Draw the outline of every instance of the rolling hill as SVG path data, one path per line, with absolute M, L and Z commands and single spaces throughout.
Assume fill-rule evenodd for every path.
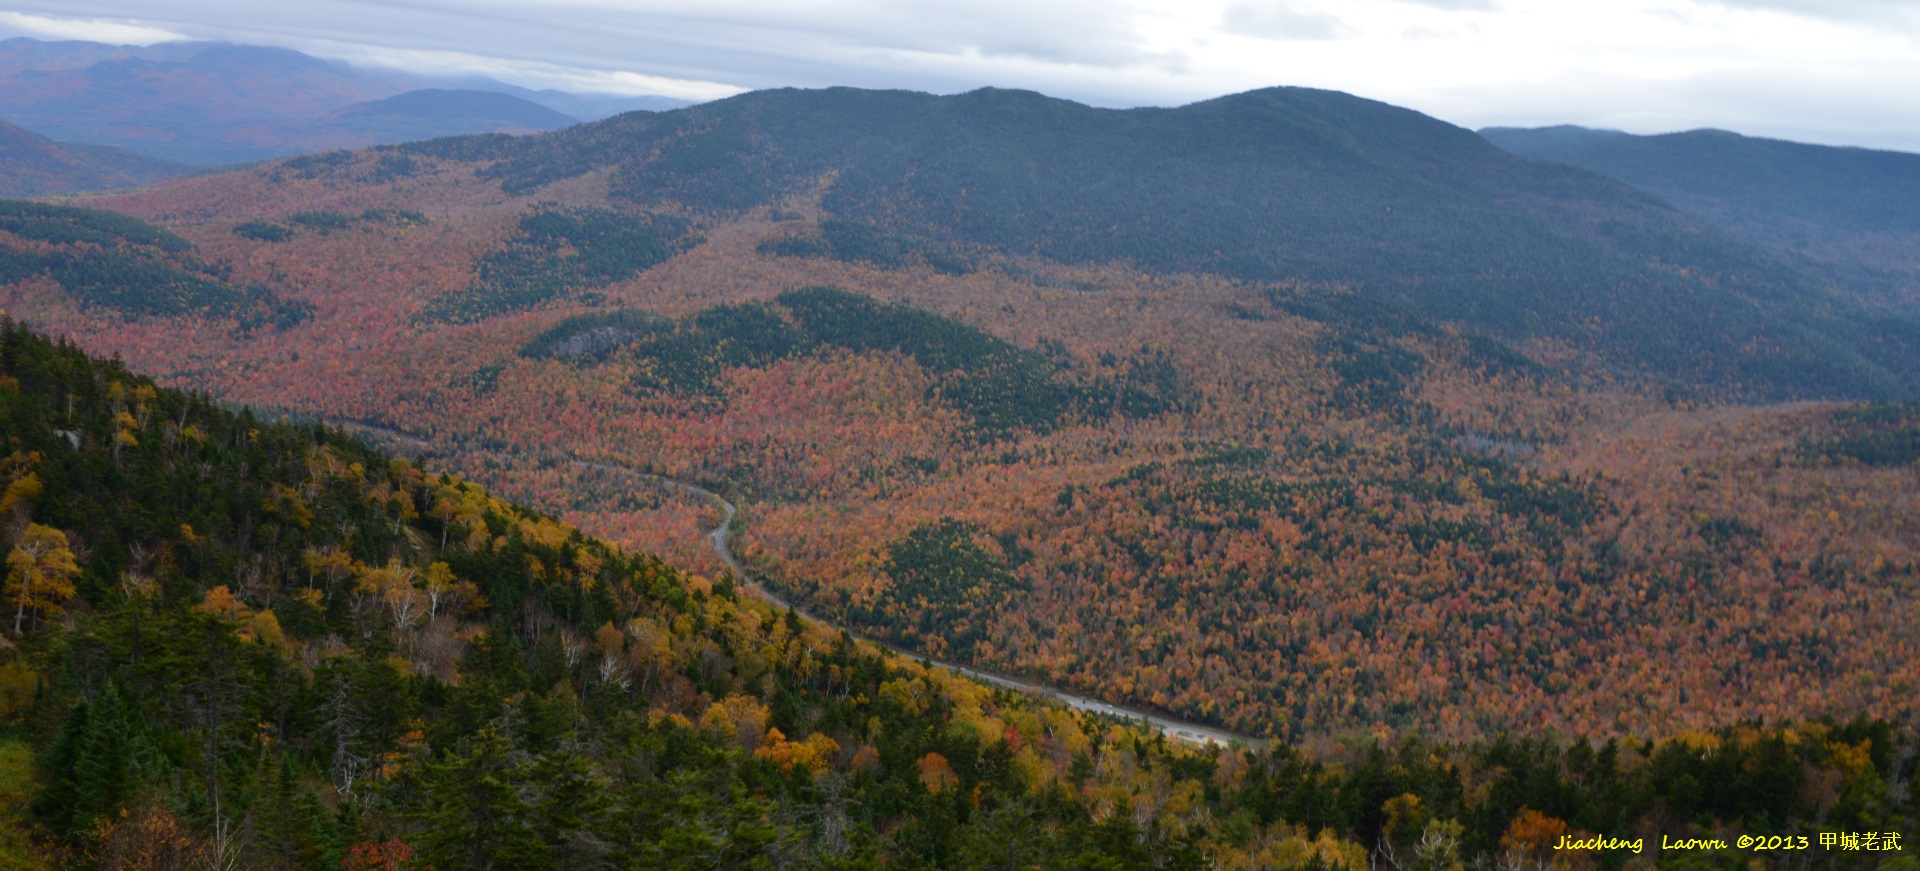
M 237 162 L 310 150 L 297 143 L 262 141 L 261 128 L 316 118 L 347 105 L 387 97 L 405 90 L 384 80 L 290 50 L 218 43 L 167 43 L 146 47 L 39 41 L 17 37 L 0 43 L 0 116 L 56 139 L 110 145 L 174 161 L 204 165 Z
M 56 142 L 7 122 L 0 121 L 0 196 L 13 197 L 93 191 L 138 186 L 177 176 L 193 170 L 190 166 L 149 157 L 138 153 L 107 146 Z
M 141 46 L 119 46 L 77 41 L 53 42 L 16 38 L 0 41 L 0 118 L 60 140 L 112 146 L 166 160 L 205 166 L 243 162 L 323 150 L 459 134 L 551 130 L 574 123 L 572 110 L 590 114 L 684 105 L 683 100 L 530 90 L 483 79 L 464 79 L 457 83 L 353 67 L 287 49 L 214 42 L 180 42 Z
M 260 286 L 237 287 L 225 280 L 224 271 L 197 258 L 191 244 L 175 234 L 117 213 L 0 199 L 0 282 L 17 285 L 37 285 L 52 289 L 61 303 L 138 317 L 193 315 L 230 322 L 239 330 L 274 325 L 283 329 L 304 319 L 311 307 L 287 301 Z
M 1772 248 L 1872 300 L 1912 312 L 1920 309 L 1920 155 L 1859 148 L 1831 147 L 1744 136 L 1721 130 L 1698 130 L 1647 137 L 1576 127 L 1494 128 L 1480 131 L 1488 140 L 1516 154 L 1578 167 L 1622 181 L 1657 195 L 1700 220 Z
M 356 136 L 374 142 L 399 142 L 471 133 L 480 130 L 523 133 L 555 130 L 578 123 L 576 119 L 522 98 L 495 92 L 464 90 L 422 89 L 367 103 L 356 104 L 335 112 L 329 120 Z
M 303 151 L 360 147 L 373 144 L 415 141 L 483 132 L 521 134 L 556 130 L 578 123 L 575 119 L 526 99 L 499 92 L 429 88 L 409 91 L 379 100 L 353 104 L 309 121 L 290 123 L 260 134 L 296 146 Z

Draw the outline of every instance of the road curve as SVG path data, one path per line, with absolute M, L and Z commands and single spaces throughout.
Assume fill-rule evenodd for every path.
M 1196 744 L 1218 743 L 1223 745 L 1252 742 L 1248 738 L 1205 726 L 1176 720 L 1074 694 L 1000 674 L 931 657 L 861 635 L 809 611 L 765 586 L 735 558 L 730 549 L 731 524 L 738 511 L 733 504 L 718 494 L 689 483 L 659 476 L 650 476 L 675 488 L 711 499 L 723 508 L 726 517 L 706 535 L 716 553 L 743 587 L 780 608 L 792 610 L 801 617 L 836 631 L 845 631 L 859 639 L 888 649 L 902 656 L 922 661 L 986 683 L 1021 692 L 1054 699 L 1074 709 L 1145 723 L 1175 739 Z M 592 464 L 597 468 L 606 468 L 605 464 Z
M 647 479 L 718 504 L 725 514 L 720 523 L 706 534 L 710 545 L 741 587 L 781 609 L 791 610 L 804 619 L 910 658 L 992 685 L 1057 701 L 1073 709 L 1143 723 L 1173 739 L 1196 745 L 1219 744 L 1225 746 L 1256 743 L 1257 739 L 1102 701 L 1001 674 L 926 656 L 864 635 L 818 615 L 770 589 L 737 560 L 730 548 L 731 525 L 738 512 L 737 507 L 718 493 L 692 483 L 608 462 L 568 458 L 573 466 Z M 418 435 L 362 421 L 327 419 L 327 423 L 344 428 L 372 432 L 422 450 L 433 448 L 432 443 Z

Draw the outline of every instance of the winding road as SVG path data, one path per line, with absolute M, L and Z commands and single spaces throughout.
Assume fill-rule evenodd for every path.
M 1057 701 L 1073 709 L 1145 724 L 1173 739 L 1195 745 L 1219 744 L 1225 746 L 1256 743 L 1257 739 L 1106 702 L 1005 675 L 931 657 L 874 639 L 813 613 L 772 590 L 738 561 L 732 552 L 730 538 L 737 507 L 721 495 L 696 484 L 611 463 L 567 457 L 573 466 L 650 480 L 691 495 L 709 500 L 724 509 L 724 519 L 705 535 L 720 560 L 730 569 L 739 585 L 780 609 L 791 610 L 801 617 L 836 632 L 844 632 L 861 641 L 988 684 Z M 433 443 L 415 434 L 361 421 L 328 418 L 325 423 L 347 429 L 374 433 L 421 451 L 434 448 Z

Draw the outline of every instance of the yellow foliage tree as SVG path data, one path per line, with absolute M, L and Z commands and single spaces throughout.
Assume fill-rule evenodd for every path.
M 386 606 L 393 621 L 396 632 L 408 628 L 420 618 L 429 600 L 413 583 L 420 573 L 416 567 L 406 565 L 396 558 L 390 560 L 385 567 L 362 567 L 356 580 L 356 591 L 367 601 L 377 601 Z
M 42 483 L 36 473 L 28 472 L 6 484 L 4 491 L 0 491 L 0 514 L 9 514 L 18 509 L 22 509 L 40 494 L 43 488 Z
M 957 783 L 959 777 L 953 772 L 949 760 L 941 754 L 930 752 L 915 762 L 919 772 L 919 778 L 929 793 L 937 794 Z
M 1522 849 L 1533 852 L 1547 852 L 1570 830 L 1566 822 L 1529 808 L 1523 808 L 1513 819 L 1501 840 L 1502 847 Z
M 751 697 L 738 694 L 733 694 L 711 705 L 701 718 L 700 726 L 749 751 L 757 749 L 766 735 L 766 725 L 769 715 L 769 709 Z
M 251 609 L 243 602 L 234 596 L 227 585 L 216 585 L 207 591 L 202 602 L 194 607 L 195 611 L 212 615 L 228 621 L 238 621 L 250 615 Z
M 755 757 L 771 761 L 778 765 L 783 772 L 790 772 L 796 765 L 806 768 L 811 774 L 818 775 L 828 771 L 841 748 L 838 742 L 823 734 L 815 733 L 803 741 L 789 741 L 779 729 L 773 727 L 767 731 L 764 741 L 754 752 Z
M 317 575 L 325 578 L 329 590 L 339 580 L 351 576 L 362 569 L 349 554 L 332 545 L 319 548 L 308 548 L 302 554 L 302 563 L 308 570 L 311 578 Z
M 424 588 L 429 600 L 429 620 L 437 617 L 440 601 L 458 589 L 459 582 L 448 564 L 444 562 L 435 562 L 429 565 L 425 577 Z
M 51 613 L 59 610 L 64 600 L 71 597 L 75 591 L 73 580 L 80 572 L 65 531 L 39 524 L 30 524 L 7 557 L 8 576 L 5 593 L 8 601 L 16 606 L 14 636 L 20 637 L 28 610 Z

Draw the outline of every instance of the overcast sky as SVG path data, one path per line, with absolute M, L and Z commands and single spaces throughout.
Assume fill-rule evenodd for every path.
M 845 85 L 957 92 L 987 85 L 1024 88 L 1103 106 L 1174 105 L 1279 83 L 1332 88 L 1413 108 L 1464 126 L 1577 123 L 1646 133 L 1711 126 L 1788 139 L 1920 151 L 1920 0 L 1133 0 L 323 0 L 0 0 L 0 34 L 142 43 L 187 37 L 284 46 L 322 56 L 433 73 L 481 73 L 521 85 L 709 99 L 764 87 Z

